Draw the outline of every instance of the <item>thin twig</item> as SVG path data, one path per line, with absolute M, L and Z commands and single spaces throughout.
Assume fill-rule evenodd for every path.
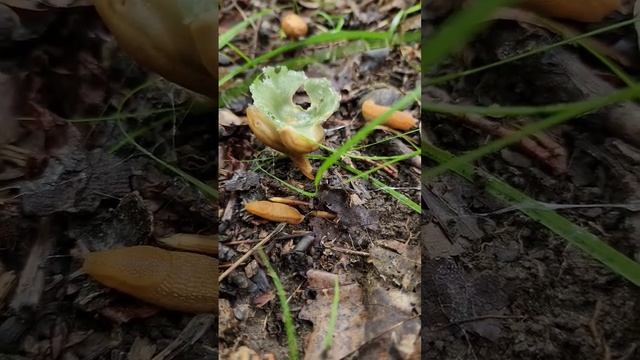
M 428 329 L 425 331 L 432 332 L 438 332 L 442 330 L 446 329 L 452 326 L 456 326 L 461 325 L 465 323 L 473 322 L 490 319 L 523 319 L 527 317 L 523 316 L 519 316 L 499 315 L 483 315 L 476 317 L 455 321 L 440 327 L 432 329 Z
M 279 233 L 283 230 L 287 223 L 281 223 L 268 235 L 258 243 L 246 253 L 233 263 L 234 264 L 230 267 L 223 273 L 219 276 L 218 283 L 219 283 L 234 270 L 243 262 L 251 256 L 256 249 L 262 246 L 273 238 Z
M 341 252 L 349 254 L 362 256 L 366 257 L 368 257 L 371 255 L 367 252 L 359 251 L 338 247 L 324 245 L 324 247 L 330 250 Z

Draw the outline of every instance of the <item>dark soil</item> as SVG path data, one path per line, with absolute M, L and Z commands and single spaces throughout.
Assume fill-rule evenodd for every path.
M 10 79 L 3 83 L 2 126 L 5 131 L 14 118 L 21 119 L 0 145 L 10 145 L 25 150 L 26 162 L 0 160 L 0 359 L 150 359 L 152 355 L 185 359 L 217 359 L 216 317 L 212 314 L 194 316 L 162 310 L 101 286 L 79 271 L 84 254 L 91 251 L 141 244 L 159 245 L 154 240 L 177 232 L 207 234 L 216 233 L 216 203 L 186 181 L 129 145 L 117 146 L 125 138 L 116 121 L 70 122 L 64 120 L 95 117 L 114 113 L 126 95 L 148 79 L 148 74 L 119 50 L 91 7 L 80 7 L 34 12 L 15 10 L 23 18 L 20 38 L 0 37 L 0 73 Z M 132 118 L 122 122 L 123 129 L 130 133 L 148 126 L 136 139 L 142 146 L 167 163 L 179 168 L 215 188 L 217 165 L 214 144 L 216 133 L 213 109 L 199 115 L 188 115 L 182 109 L 192 101 L 192 95 L 164 81 L 157 81 L 129 99 L 122 112 L 144 112 L 175 107 L 176 111 L 160 115 Z
M 484 193 L 482 180 L 472 184 L 452 174 L 428 182 L 423 197 L 427 208 L 423 230 L 423 346 L 428 359 L 640 359 L 640 289 L 515 209 L 507 212 L 509 206 Z M 640 260 L 640 215 L 637 207 L 640 191 L 640 150 L 624 140 L 606 122 L 619 107 L 611 107 L 579 119 L 547 133 L 567 151 L 566 173 L 555 174 L 544 164 L 512 148 L 482 159 L 476 164 L 539 201 L 556 204 L 610 204 L 590 207 L 562 207 L 555 210 L 636 261 Z M 476 104 L 528 105 L 575 101 L 594 94 L 584 93 L 585 81 L 600 84 L 598 73 L 604 69 L 579 50 L 566 47 L 439 86 L 438 91 L 427 89 L 431 94 L 446 92 L 450 102 Z M 558 39 L 545 31 L 525 26 L 514 21 L 501 21 L 488 28 L 464 50 L 466 62 L 455 56 L 428 77 L 490 63 L 526 48 L 534 48 Z M 493 139 L 483 131 L 469 126 L 460 126 L 458 119 L 443 115 L 423 114 L 429 142 L 458 154 L 478 147 Z M 572 71 L 562 71 L 568 60 L 572 69 L 586 64 L 589 74 L 578 79 L 572 77 Z M 626 38 L 636 39 L 631 27 L 612 36 L 622 43 Z M 499 124 L 509 124 L 509 119 L 491 119 Z M 422 101 L 443 101 L 432 96 Z M 516 119 L 522 124 L 534 119 Z

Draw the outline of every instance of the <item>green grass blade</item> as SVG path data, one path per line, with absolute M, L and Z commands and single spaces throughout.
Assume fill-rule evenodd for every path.
M 275 180 L 290 190 L 295 192 L 299 194 L 310 198 L 314 198 L 316 195 L 316 193 L 309 192 L 299 188 L 293 185 L 282 179 L 281 179 L 267 171 L 267 170 L 261 167 L 260 165 L 256 164 L 256 167 L 267 175 Z
M 640 264 L 630 259 L 583 228 L 576 225 L 554 211 L 546 208 L 540 203 L 495 177 L 485 174 L 481 170 L 465 163 L 453 169 L 456 173 L 470 181 L 474 181 L 474 176 L 481 175 L 486 189 L 491 194 L 505 201 L 510 204 L 518 206 L 520 211 L 549 229 L 556 234 L 582 250 L 634 284 L 640 287 Z M 423 154 L 441 164 L 445 164 L 454 159 L 454 155 L 436 147 L 429 143 L 423 142 Z
M 452 74 L 449 74 L 434 78 L 425 80 L 426 85 L 434 85 L 450 81 L 462 77 L 474 74 L 515 61 L 531 56 L 548 51 L 555 48 L 576 42 L 582 39 L 593 36 L 626 26 L 630 25 L 636 22 L 640 21 L 637 17 L 629 20 L 624 21 L 614 24 L 589 32 L 552 44 L 535 49 L 516 55 L 504 59 L 490 64 Z M 441 56 L 436 60 L 442 60 Z M 425 50 L 423 49 L 423 55 Z
M 291 42 L 277 48 L 259 56 L 252 60 L 232 70 L 219 80 L 219 86 L 221 86 L 239 74 L 281 54 L 300 48 L 315 45 L 340 41 L 359 40 L 383 41 L 392 39 L 386 32 L 350 31 L 343 30 L 338 32 L 327 32 L 311 36 L 301 41 Z M 414 37 L 410 34 L 409 38 Z
M 339 306 L 340 297 L 339 288 L 339 281 L 337 276 L 335 280 L 334 291 L 334 295 L 332 301 L 328 326 L 327 332 L 323 341 L 323 352 L 328 352 L 332 345 L 333 336 L 335 331 Z
M 640 87 L 622 89 L 609 95 L 600 97 L 584 102 L 578 103 L 562 112 L 535 123 L 526 126 L 514 134 L 501 138 L 461 156 L 455 158 L 438 166 L 423 172 L 421 181 L 426 182 L 433 177 L 464 164 L 469 163 L 482 157 L 498 151 L 507 146 L 514 144 L 523 139 L 529 136 L 551 127 L 561 124 L 575 117 L 608 105 L 638 97 L 640 94 Z
M 420 11 L 422 5 L 418 4 L 407 9 L 399 11 L 393 18 L 389 27 L 388 34 L 391 36 L 396 33 L 397 29 L 402 21 L 409 15 L 415 12 Z
M 453 115 L 475 114 L 493 117 L 520 116 L 558 113 L 574 106 L 583 106 L 591 100 L 576 101 L 578 102 L 554 104 L 539 106 L 506 106 L 498 105 L 484 106 L 462 105 L 442 103 L 434 103 L 426 102 L 422 104 L 422 110 L 428 112 L 439 113 Z
M 218 49 L 221 50 L 236 36 L 250 24 L 261 17 L 273 11 L 271 9 L 267 9 L 252 15 L 241 22 L 235 25 L 224 33 L 218 37 Z
M 207 196 L 212 200 L 217 202 L 218 194 L 217 190 L 178 168 L 175 167 L 165 162 L 157 157 L 135 141 L 131 135 L 126 131 L 122 123 L 124 119 L 121 115 L 124 107 L 128 100 L 138 92 L 149 86 L 153 82 L 148 82 L 143 84 L 129 92 L 123 99 L 117 109 L 116 115 L 117 115 L 116 122 L 122 134 L 124 135 L 127 142 L 132 145 L 144 154 L 162 165 L 169 170 L 180 176 L 200 190 L 205 195 Z
M 395 163 L 415 157 L 421 155 L 421 151 L 419 150 L 413 152 L 399 155 L 391 157 L 390 160 L 363 172 L 360 174 L 347 179 L 342 183 L 348 183 L 360 178 L 367 176 L 372 173 L 379 171 L 386 167 Z
M 383 114 L 369 122 L 359 130 L 341 146 L 328 157 L 320 166 L 316 174 L 314 183 L 316 188 L 317 189 L 325 172 L 346 153 L 376 129 L 374 128 L 382 123 L 394 112 L 405 108 L 418 99 L 421 93 L 421 89 L 418 85 L 418 87 L 402 98 Z
M 455 15 L 432 37 L 423 41 L 422 48 L 422 70 L 424 74 L 453 51 L 461 47 L 478 31 L 488 24 L 483 20 L 490 16 L 498 7 L 512 3 L 512 0 L 485 0 L 472 2 L 466 10 Z
M 273 268 L 262 248 L 257 249 L 257 253 L 266 267 L 269 275 L 270 275 L 273 281 L 279 301 L 282 314 L 282 318 L 287 338 L 289 357 L 289 359 L 296 360 L 298 359 L 298 351 L 295 330 L 286 295 L 284 288 L 277 274 Z
M 159 120 L 148 125 L 140 128 L 130 133 L 129 134 L 131 139 L 134 139 L 140 136 L 157 127 L 159 127 L 172 120 L 173 120 L 173 116 L 165 116 Z M 121 140 L 110 148 L 109 151 L 110 153 L 114 153 L 118 151 L 123 147 L 129 144 L 129 138 L 125 137 L 125 138 Z
M 124 128 L 121 121 L 118 121 L 117 123 L 121 131 L 129 143 L 135 147 L 141 152 L 165 167 L 169 170 L 180 176 L 200 190 L 204 194 L 208 196 L 212 201 L 217 201 L 218 197 L 218 193 L 217 190 L 182 170 L 167 163 L 160 159 L 136 142 Z
M 376 187 L 393 197 L 401 203 L 417 213 L 421 213 L 422 210 L 420 205 L 409 198 L 405 195 L 392 188 L 385 184 L 381 181 L 369 176 L 365 175 L 362 177 L 368 180 Z M 343 168 L 357 175 L 362 174 L 362 171 L 350 166 L 345 164 L 340 164 Z

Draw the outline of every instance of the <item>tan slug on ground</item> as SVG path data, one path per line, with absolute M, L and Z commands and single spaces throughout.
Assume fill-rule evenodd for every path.
M 383 123 L 384 125 L 398 130 L 407 131 L 417 126 L 418 120 L 412 116 L 409 112 L 403 111 L 395 111 Z M 391 108 L 385 106 L 377 105 L 373 100 L 369 99 L 362 104 L 362 114 L 366 121 L 371 121 L 388 111 Z
M 250 213 L 268 220 L 278 222 L 283 222 L 291 224 L 299 224 L 304 220 L 304 216 L 296 209 L 291 206 L 281 203 L 266 201 L 254 201 L 246 204 L 245 209 Z
M 192 313 L 213 313 L 217 311 L 218 295 L 217 279 L 218 275 L 218 263 L 217 259 L 204 255 L 178 251 L 171 251 L 151 246 L 134 246 L 90 253 L 86 257 L 82 269 L 99 283 L 122 292 L 146 302 L 171 310 Z
M 117 41 L 119 46 L 140 64 L 156 72 L 171 81 L 214 99 L 217 92 L 216 78 L 217 74 L 217 3 L 210 0 L 126 0 L 95 0 L 94 4 L 98 13 Z

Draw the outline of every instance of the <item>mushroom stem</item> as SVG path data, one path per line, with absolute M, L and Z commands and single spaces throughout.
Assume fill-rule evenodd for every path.
M 302 154 L 289 154 L 289 156 L 292 160 L 295 166 L 302 172 L 304 176 L 311 180 L 315 179 L 314 178 L 313 169 L 309 160 Z

